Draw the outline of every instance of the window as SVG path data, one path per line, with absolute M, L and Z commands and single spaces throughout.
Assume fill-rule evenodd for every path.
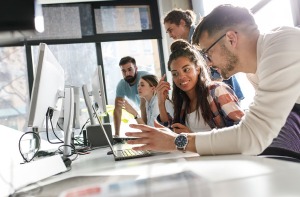
M 161 76 L 165 66 L 162 57 L 162 49 L 160 23 L 157 1 L 139 0 L 133 0 L 129 1 L 98 1 L 77 3 L 47 4 L 42 5 L 42 9 L 44 18 L 45 30 L 43 33 L 38 33 L 23 41 L 13 44 L 21 47 L 6 47 L 0 48 L 0 64 L 2 68 L 1 72 L 5 75 L 0 81 L 2 87 L 0 93 L 2 99 L 0 103 L 2 107 L 0 111 L 1 116 L 0 120 L 2 124 L 19 130 L 26 130 L 27 112 L 29 105 L 30 91 L 32 85 L 37 54 L 38 46 L 40 42 L 46 43 L 65 70 L 66 85 L 79 87 L 81 113 L 80 122 L 82 126 L 88 118 L 88 114 L 85 108 L 85 105 L 81 91 L 81 85 L 90 83 L 90 76 L 94 71 L 97 65 L 102 65 L 105 72 L 106 89 L 109 103 L 114 102 L 115 86 L 117 84 L 111 82 L 110 78 L 117 77 L 111 73 L 113 72 L 120 74 L 117 79 L 122 77 L 118 64 L 121 57 L 127 55 L 131 55 L 136 58 L 139 68 Z M 114 23 L 119 27 L 107 26 L 109 23 L 107 18 L 114 16 L 115 13 Z M 118 25 L 123 24 L 118 21 L 123 13 L 128 17 L 123 21 L 125 25 L 122 28 Z M 6 56 L 10 50 L 14 50 L 15 56 Z M 114 70 L 110 70 L 111 65 Z M 16 86 L 16 82 L 21 83 Z M 19 99 L 23 101 L 15 102 Z
M 101 47 L 103 51 L 103 61 L 105 78 L 106 90 L 107 94 L 108 104 L 114 105 L 115 95 L 116 88 L 118 83 L 123 77 L 119 66 L 119 62 L 122 57 L 127 56 L 131 56 L 135 58 L 138 70 L 142 70 L 147 71 L 156 75 L 160 78 L 161 74 L 160 64 L 158 52 L 157 41 L 155 40 L 137 40 L 135 41 L 129 41 L 109 42 L 105 42 L 101 43 Z
M 143 30 L 152 29 L 152 22 L 150 16 L 150 10 L 149 6 L 139 5 L 135 6 L 102 6 L 98 9 L 94 9 L 95 17 L 96 30 L 97 34 L 106 33 L 134 32 L 140 32 Z
M 0 124 L 10 127 L 17 130 L 23 130 L 27 119 L 27 115 L 26 113 L 29 102 L 29 98 L 27 70 L 25 54 L 25 47 L 4 47 L 0 49 L 0 65 L 1 69 L 0 74 Z

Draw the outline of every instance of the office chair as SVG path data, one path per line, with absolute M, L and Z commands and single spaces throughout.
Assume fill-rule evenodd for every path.
M 298 152 L 293 151 L 286 149 L 278 147 L 268 147 L 259 155 L 258 156 L 262 157 L 278 159 L 283 160 L 295 162 L 300 163 L 300 153 Z
M 289 115 L 285 124 L 280 131 L 278 135 L 273 141 L 271 145 L 274 145 L 266 148 L 259 156 L 278 159 L 287 160 L 300 163 L 300 151 L 298 151 L 300 147 L 300 113 L 300 104 L 295 104 Z M 282 144 L 285 147 L 291 147 L 292 150 L 284 148 L 281 148 Z

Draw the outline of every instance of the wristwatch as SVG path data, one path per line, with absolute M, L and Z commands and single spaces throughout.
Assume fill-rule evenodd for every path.
M 133 118 L 136 119 L 140 118 L 142 117 L 138 114 Z
M 180 134 L 176 137 L 174 142 L 176 146 L 177 150 L 182 151 L 184 154 L 186 151 L 186 147 L 188 143 L 188 140 L 187 135 L 188 134 L 182 133 Z

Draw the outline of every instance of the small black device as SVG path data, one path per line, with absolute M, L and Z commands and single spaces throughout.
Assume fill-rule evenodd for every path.
M 109 137 L 110 143 L 113 143 L 112 132 L 111 134 L 111 129 L 108 129 L 112 126 L 108 125 L 105 125 L 104 123 L 103 127 L 105 128 L 105 131 L 101 131 L 102 129 L 100 125 L 93 125 L 87 126 L 86 131 L 87 136 L 87 140 L 90 146 L 93 147 L 108 147 L 109 145 L 106 139 L 104 132 L 106 132 L 107 136 Z

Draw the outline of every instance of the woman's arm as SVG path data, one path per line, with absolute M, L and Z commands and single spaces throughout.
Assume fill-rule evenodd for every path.
M 237 96 L 235 94 L 231 89 L 231 88 L 224 84 L 225 85 L 221 84 L 216 90 L 216 96 L 218 97 L 218 101 L 220 106 L 226 117 L 224 118 L 228 118 L 231 120 L 236 123 L 238 123 L 244 115 L 244 112 L 239 105 Z
M 166 108 L 165 103 L 168 97 L 168 92 L 170 89 L 170 85 L 167 81 L 163 80 L 165 79 L 165 74 L 160 80 L 156 88 L 156 93 L 158 100 L 158 105 L 159 109 L 160 119 L 162 122 L 166 122 L 170 120 L 169 119 L 168 113 Z
M 142 118 L 143 117 L 140 117 L 138 113 L 129 102 L 125 99 L 124 99 L 123 103 L 120 103 L 121 106 L 122 104 L 122 108 L 126 110 L 126 111 L 134 116 L 138 124 L 145 124 L 145 123 Z

